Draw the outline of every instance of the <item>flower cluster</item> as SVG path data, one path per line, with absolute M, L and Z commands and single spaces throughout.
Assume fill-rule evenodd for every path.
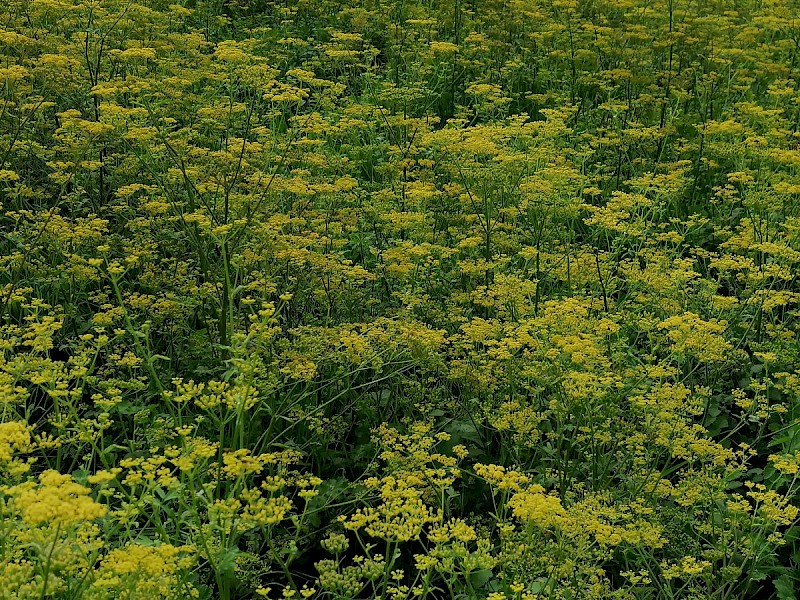
M 800 588 L 800 215 L 800 84 L 797 0 L 570 0 L 526 1 L 320 0 L 8 0 L 0 3 L 0 600 L 289 599 L 600 599 L 796 597 Z

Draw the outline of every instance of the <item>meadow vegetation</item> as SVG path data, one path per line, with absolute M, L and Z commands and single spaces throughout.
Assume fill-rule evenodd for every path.
M 800 587 L 800 2 L 789 0 L 4 0 L 0 4 L 0 600 L 318 599 L 796 599 Z

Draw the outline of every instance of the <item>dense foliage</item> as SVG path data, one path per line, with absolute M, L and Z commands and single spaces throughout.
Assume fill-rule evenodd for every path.
M 795 598 L 800 592 L 800 51 L 800 3 L 792 0 L 242 0 L 2 0 L 0 15 L 0 599 L 317 598 L 326 599 Z

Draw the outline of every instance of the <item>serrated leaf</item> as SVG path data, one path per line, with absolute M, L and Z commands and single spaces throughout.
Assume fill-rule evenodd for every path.
M 797 600 L 794 584 L 788 575 L 784 575 L 779 578 L 774 580 L 773 583 L 779 600 Z
M 487 569 L 481 569 L 483 570 L 476 571 L 470 574 L 470 582 L 474 588 L 481 588 L 485 586 L 489 581 L 492 577 L 492 571 Z

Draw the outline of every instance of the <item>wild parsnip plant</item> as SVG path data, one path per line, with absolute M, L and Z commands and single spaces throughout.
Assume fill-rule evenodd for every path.
M 5 0 L 0 3 L 0 600 L 479 599 L 796 599 L 800 593 L 800 2 L 793 0 L 172 0 Z

